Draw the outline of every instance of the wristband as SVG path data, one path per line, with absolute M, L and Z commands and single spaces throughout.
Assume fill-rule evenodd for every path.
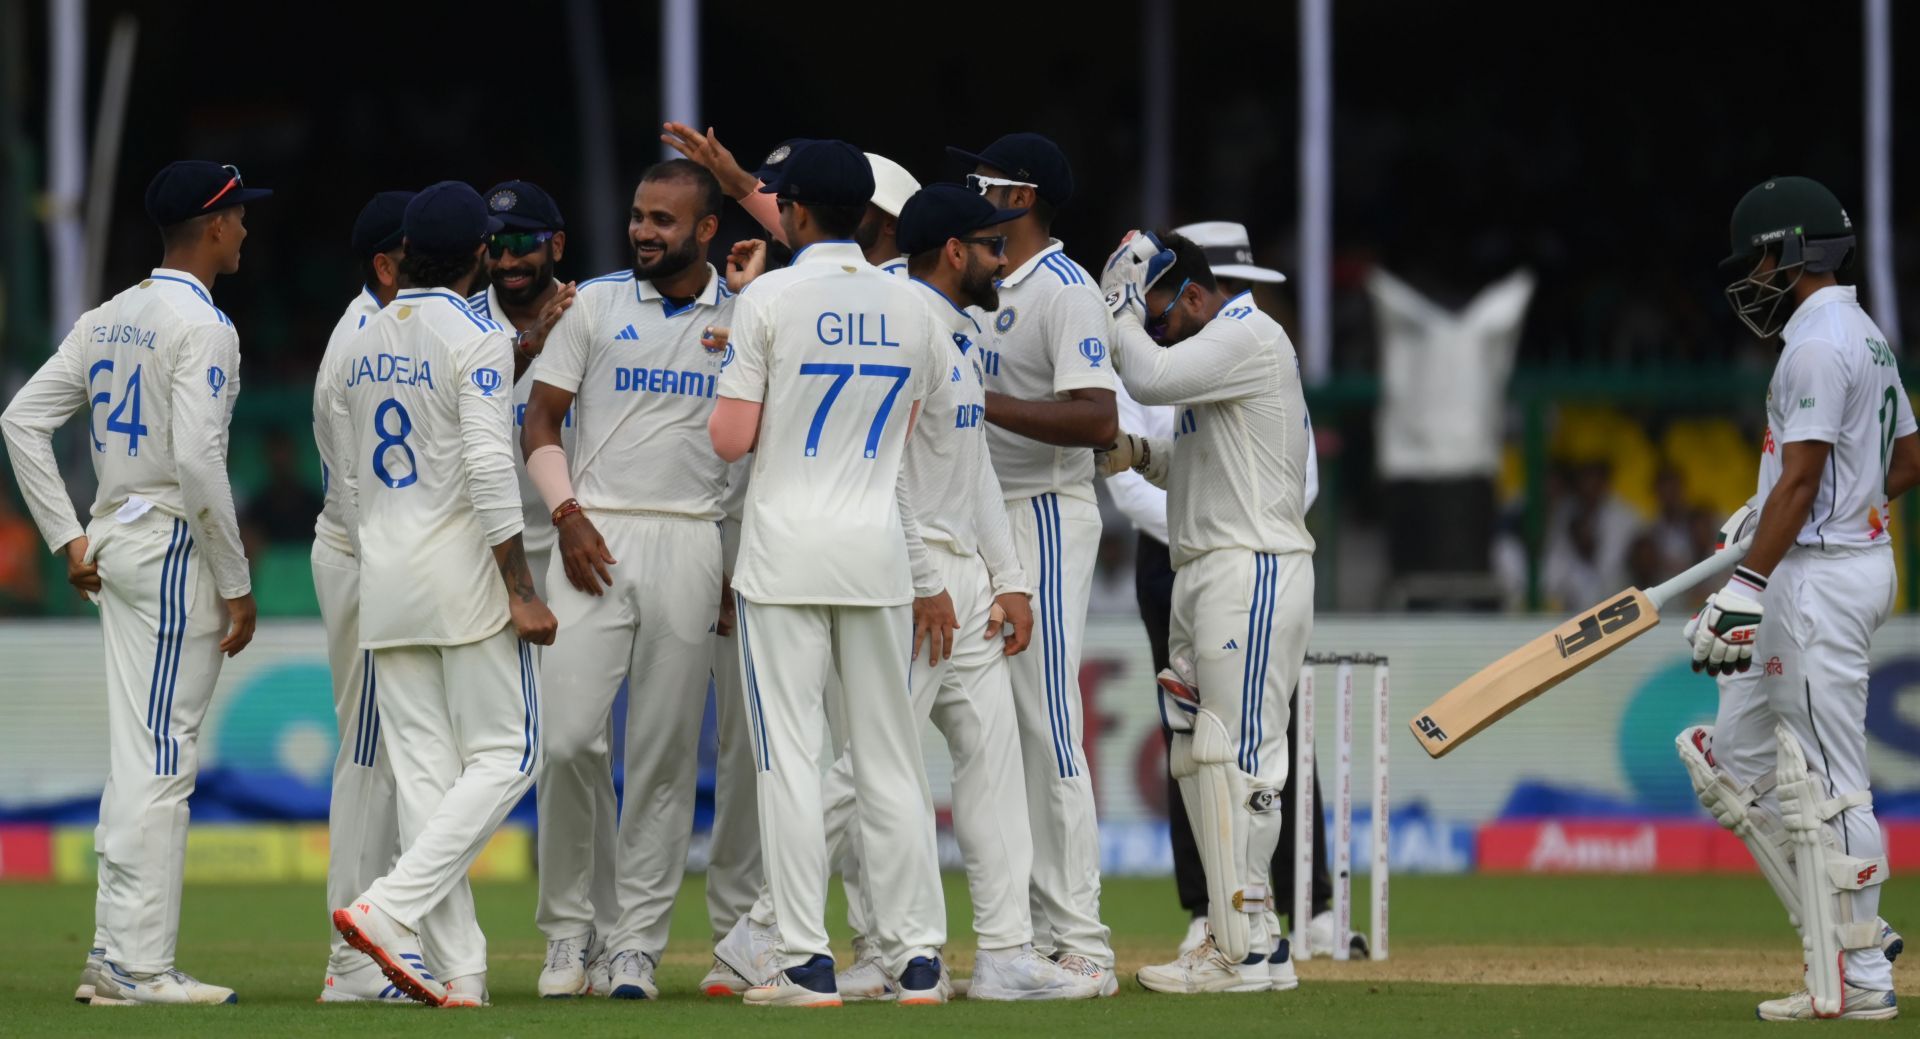
M 1768 582 L 1766 577 L 1743 565 L 1735 567 L 1733 578 L 1752 587 L 1757 591 L 1762 592 L 1766 590 Z
M 1145 475 L 1151 463 L 1151 442 L 1146 436 L 1139 436 L 1136 443 L 1134 463 L 1131 468 L 1136 472 Z
M 562 519 L 569 515 L 583 512 L 582 508 L 576 498 L 569 498 L 553 510 L 552 517 L 553 526 L 558 527 Z

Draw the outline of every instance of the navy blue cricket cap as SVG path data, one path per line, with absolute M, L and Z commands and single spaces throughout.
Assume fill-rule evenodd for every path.
M 558 206 L 545 191 L 533 183 L 521 180 L 510 180 L 495 185 L 487 190 L 485 197 L 489 214 L 498 219 L 506 229 L 516 231 L 564 231 L 565 224 Z
M 168 164 L 156 174 L 147 187 L 144 200 L 148 215 L 161 227 L 168 227 L 186 220 L 270 196 L 272 190 L 245 187 L 237 167 L 201 160 L 182 160 Z
M 908 199 L 898 216 L 897 241 L 902 251 L 910 255 L 942 247 L 949 239 L 968 236 L 976 231 L 1019 218 L 1027 212 L 1026 208 L 998 209 L 981 195 L 958 184 L 942 183 L 924 187 Z
M 410 191 L 385 191 L 377 194 L 368 202 L 357 217 L 352 230 L 352 249 L 355 256 L 363 260 L 398 247 L 403 239 L 403 221 L 406 206 L 416 195 Z
M 1039 196 L 1055 208 L 1064 208 L 1072 198 L 1074 185 L 1070 164 L 1061 149 L 1050 139 L 1037 133 L 1018 132 L 1004 135 L 978 153 L 952 147 L 947 148 L 948 154 L 960 160 L 997 170 L 1007 179 L 1033 184 Z
M 837 140 L 817 140 L 790 147 L 790 154 L 774 167 L 764 169 L 770 176 L 760 191 L 803 205 L 846 206 L 864 205 L 871 200 L 875 187 L 871 165 L 864 153 L 851 144 Z
M 763 182 L 768 182 L 796 151 L 814 143 L 814 139 L 798 138 L 784 140 L 768 153 L 755 173 L 756 177 Z
M 501 221 L 488 215 L 486 204 L 472 187 L 460 181 L 442 181 L 424 188 L 406 205 L 403 218 L 404 236 L 410 248 L 430 253 L 447 254 L 474 250 L 491 234 L 502 229 Z

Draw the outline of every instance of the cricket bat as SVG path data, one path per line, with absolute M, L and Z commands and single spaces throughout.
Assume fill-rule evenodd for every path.
M 1495 722 L 1659 624 L 1661 608 L 1677 596 L 1720 571 L 1733 567 L 1746 553 L 1751 537 L 1724 548 L 1669 580 L 1650 589 L 1627 588 L 1491 664 L 1439 698 L 1410 723 L 1410 729 L 1430 757 L 1439 758 Z

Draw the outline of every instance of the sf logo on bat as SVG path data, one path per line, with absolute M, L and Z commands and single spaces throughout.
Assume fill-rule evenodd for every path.
M 1415 723 L 1423 737 L 1438 742 L 1448 740 L 1445 730 L 1428 715 L 1422 715 Z
M 1575 631 L 1569 635 L 1556 634 L 1555 639 L 1560 655 L 1565 659 L 1596 645 L 1601 639 L 1638 619 L 1640 615 L 1639 606 L 1634 597 L 1629 596 L 1603 607 L 1577 621 Z

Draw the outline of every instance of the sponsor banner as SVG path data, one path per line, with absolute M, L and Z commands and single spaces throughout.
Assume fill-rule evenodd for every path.
M 1499 873 L 1744 873 L 1758 871 L 1745 846 L 1734 835 L 1709 821 L 1552 819 L 1495 823 L 1479 828 L 1477 854 L 1479 871 Z M 1920 862 L 1920 822 L 1883 822 L 1890 864 Z
M 189 828 L 184 875 L 187 883 L 272 883 L 295 882 L 325 883 L 328 859 L 328 836 L 325 824 L 200 824 Z M 52 864 L 34 879 L 51 879 L 66 883 L 94 883 L 97 869 L 92 826 L 18 827 L 22 831 L 38 831 L 43 854 Z M 496 832 L 468 874 L 473 881 L 526 881 L 533 876 L 533 836 L 525 827 L 505 826 Z M 6 830 L 0 828 L 0 855 L 8 851 Z
M 53 860 L 51 836 L 48 828 L 43 826 L 0 826 L 0 881 L 37 880 L 51 879 L 53 875 Z

